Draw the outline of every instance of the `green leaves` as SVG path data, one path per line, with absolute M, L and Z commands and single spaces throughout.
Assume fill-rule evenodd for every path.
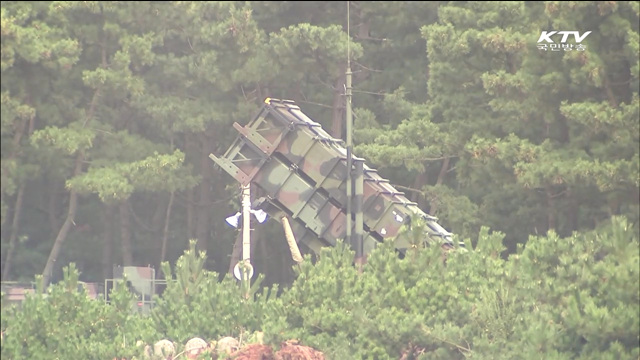
M 196 252 L 194 240 L 191 240 L 189 249 L 177 260 L 173 272 L 168 263 L 163 263 L 162 270 L 168 282 L 162 298 L 157 300 L 156 306 L 152 311 L 153 326 L 167 337 L 176 341 L 185 342 L 192 337 L 197 336 L 207 339 L 217 339 L 224 336 L 232 336 L 237 337 L 250 332 L 259 330 L 268 293 L 256 294 L 263 276 L 258 277 L 252 286 L 250 299 L 245 300 L 243 292 L 234 279 L 226 277 L 220 282 L 218 274 L 208 271 L 203 267 L 206 256 L 204 252 Z
M 305 23 L 289 27 L 271 35 L 270 44 L 274 51 L 285 65 L 297 59 L 303 65 L 312 65 L 315 61 L 328 65 L 326 62 L 341 58 L 345 58 L 347 53 L 347 40 L 340 26 L 334 25 L 324 28 Z M 351 43 L 351 58 L 355 60 L 362 56 L 362 47 L 357 43 Z
M 65 37 L 59 28 L 42 20 L 42 16 L 46 13 L 46 3 L 42 4 L 25 2 L 5 2 L 2 7 L 2 18 L 1 22 L 2 32 L 2 55 L 1 70 L 5 71 L 12 67 L 16 61 L 24 60 L 31 64 L 40 63 L 46 67 L 54 69 L 61 67 L 69 67 L 78 61 L 81 50 L 77 41 Z
M 35 117 L 35 109 L 32 107 L 21 102 L 17 99 L 11 96 L 9 91 L 3 91 L 0 96 L 0 102 L 2 105 L 1 110 L 1 128 L 3 134 L 13 133 L 15 131 L 13 128 L 16 120 L 28 120 Z
M 97 193 L 103 202 L 112 202 L 127 199 L 135 190 L 146 191 L 177 191 L 195 185 L 195 179 L 189 177 L 181 178 L 182 164 L 184 160 L 184 154 L 177 149 L 173 154 L 155 154 L 142 160 L 129 163 L 117 163 L 108 167 L 92 168 L 86 173 L 68 181 L 68 186 L 82 193 Z
M 2 330 L 4 338 L 1 351 L 3 357 L 36 359 L 67 358 L 100 359 L 118 357 L 141 356 L 143 349 L 136 345 L 137 340 L 148 342 L 158 337 L 157 332 L 150 326 L 148 318 L 144 318 L 133 312 L 133 296 L 128 291 L 124 283 L 118 283 L 111 295 L 111 304 L 105 304 L 103 298 L 93 299 L 88 297 L 85 289 L 78 283 L 79 275 L 76 267 L 72 264 L 65 268 L 63 281 L 47 289 L 45 294 L 34 293 L 26 298 L 19 307 L 2 304 Z
M 67 155 L 73 155 L 80 151 L 86 150 L 92 147 L 95 134 L 94 132 L 87 128 L 82 127 L 82 125 L 76 123 L 67 128 L 62 128 L 51 126 L 49 126 L 44 129 L 36 131 L 31 137 L 31 144 L 37 148 L 42 145 L 51 147 L 58 150 Z
M 343 243 L 324 250 L 315 264 L 309 259 L 299 265 L 297 279 L 276 298 L 277 287 L 257 293 L 260 277 L 253 285 L 250 299 L 245 299 L 239 285 L 228 277 L 220 282 L 218 274 L 204 270 L 205 252 L 196 252 L 194 240 L 172 270 L 167 262 L 162 265 L 168 285 L 149 317 L 131 311 L 132 296 L 121 283 L 112 291 L 110 305 L 87 298 L 84 291 L 78 291 L 78 273 L 72 265 L 64 270 L 64 281 L 50 288 L 46 295 L 33 294 L 19 308 L 2 305 L 3 356 L 28 356 L 35 359 L 49 358 L 52 350 L 59 357 L 99 358 L 140 355 L 143 349 L 134 344 L 138 340 L 148 343 L 167 338 L 180 343 L 195 336 L 211 339 L 263 331 L 268 344 L 277 345 L 282 341 L 293 338 L 322 351 L 330 358 L 396 358 L 403 354 L 430 359 L 511 359 L 516 357 L 565 359 L 635 358 L 640 351 L 637 341 L 640 294 L 639 286 L 640 244 L 636 227 L 623 218 L 613 218 L 611 222 L 595 232 L 563 238 L 554 233 L 531 238 L 524 249 L 506 259 L 501 256 L 503 235 L 482 228 L 475 250 L 447 252 L 445 260 L 439 246 L 417 249 L 402 260 L 398 257 L 391 242 L 385 242 L 371 253 L 360 274 L 352 263 L 354 253 Z

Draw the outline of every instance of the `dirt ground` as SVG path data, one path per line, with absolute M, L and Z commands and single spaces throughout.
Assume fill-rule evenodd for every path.
M 251 344 L 246 346 L 234 354 L 234 356 L 228 359 L 243 360 L 325 360 L 324 354 L 310 347 L 297 344 L 296 342 L 285 342 L 281 344 L 280 349 L 274 352 L 271 346 L 258 344 Z

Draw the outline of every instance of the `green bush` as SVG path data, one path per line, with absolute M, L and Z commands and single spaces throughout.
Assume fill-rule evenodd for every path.
M 206 258 L 205 252 L 196 253 L 195 242 L 191 240 L 190 247 L 177 261 L 173 273 L 168 263 L 162 263 L 162 270 L 166 279 L 170 279 L 162 297 L 156 301 L 156 305 L 152 311 L 153 326 L 167 338 L 182 343 L 195 336 L 207 339 L 217 339 L 224 336 L 233 336 L 238 337 L 242 334 L 259 330 L 265 305 L 268 301 L 268 290 L 263 294 L 256 294 L 263 277 L 259 276 L 250 289 L 250 299 L 245 299 L 242 289 L 238 285 L 236 279 L 225 277 L 221 282 L 217 273 L 208 271 L 203 268 Z
M 545 237 L 531 237 L 526 247 L 506 260 L 501 257 L 503 234 L 481 230 L 476 250 L 450 252 L 445 263 L 439 248 L 415 249 L 403 259 L 397 257 L 391 244 L 384 244 L 371 254 L 361 274 L 350 264 L 354 254 L 342 245 L 324 251 L 315 265 L 303 264 L 298 277 L 291 288 L 271 303 L 271 310 L 265 313 L 264 330 L 274 343 L 287 338 L 296 338 L 327 353 L 332 358 L 398 358 L 408 353 L 419 359 L 608 359 L 637 359 L 640 354 L 638 343 L 640 331 L 639 247 L 637 229 L 630 227 L 625 219 L 614 219 L 611 225 L 596 232 L 561 239 L 552 231 Z
M 132 296 L 123 285 L 112 293 L 110 304 L 89 299 L 77 286 L 78 273 L 73 265 L 66 268 L 64 281 L 51 287 L 46 293 L 29 296 L 20 307 L 2 305 L 2 356 L 11 359 L 105 359 L 140 356 L 142 349 L 138 341 L 149 344 L 164 338 L 177 342 L 179 352 L 188 339 L 195 336 L 214 341 L 223 336 L 248 337 L 250 332 L 263 331 L 266 342 L 277 347 L 283 340 L 296 339 L 323 352 L 331 359 L 459 359 L 639 359 L 640 324 L 640 249 L 637 228 L 631 227 L 625 219 L 614 218 L 610 225 L 593 232 L 560 238 L 553 231 L 543 237 L 531 237 L 525 246 L 507 259 L 501 257 L 503 234 L 481 230 L 475 250 L 448 252 L 445 258 L 438 247 L 411 249 L 404 258 L 398 258 L 392 243 L 381 244 L 369 257 L 361 272 L 353 265 L 353 252 L 343 243 L 323 250 L 314 264 L 308 258 L 297 269 L 297 279 L 276 298 L 277 287 L 257 293 L 261 278 L 255 281 L 247 298 L 234 279 L 218 280 L 218 274 L 203 269 L 205 253 L 196 253 L 194 242 L 177 262 L 173 272 L 166 262 L 162 268 L 169 281 L 166 290 L 148 317 L 132 310 Z
M 154 341 L 158 336 L 149 319 L 134 312 L 134 298 L 122 283 L 111 294 L 111 300 L 109 304 L 89 298 L 84 290 L 78 290 L 78 281 L 79 273 L 73 263 L 64 269 L 64 281 L 50 286 L 44 294 L 40 287 L 35 293 L 27 296 L 20 306 L 2 306 L 2 329 L 4 336 L 1 353 L 4 359 L 96 359 L 129 358 L 142 355 L 143 347 L 138 345 L 138 341 L 147 342 Z

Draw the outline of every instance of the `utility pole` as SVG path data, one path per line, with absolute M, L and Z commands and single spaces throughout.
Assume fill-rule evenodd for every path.
M 363 246 L 363 212 L 362 214 L 364 164 L 362 159 L 355 160 L 355 173 L 353 173 L 353 167 L 354 163 L 352 134 L 353 130 L 352 95 L 352 73 L 350 63 L 350 2 L 347 0 L 347 31 L 348 35 L 347 44 L 347 58 L 346 81 L 345 91 L 346 101 L 346 140 L 347 162 L 347 179 L 346 190 L 347 200 L 346 209 L 347 213 L 346 232 L 347 241 L 355 248 L 356 256 L 356 262 L 360 270 L 364 261 Z M 354 211 L 355 209 L 355 233 L 352 232 Z M 354 194 L 354 179 L 355 181 L 355 197 Z
M 352 92 L 352 73 L 350 65 L 349 32 L 349 2 L 347 2 L 347 16 L 348 42 L 347 46 L 348 50 L 347 58 L 346 81 L 345 93 L 346 99 L 346 145 L 347 159 L 346 190 L 346 239 L 350 244 L 354 245 L 352 234 L 352 202 L 353 198 L 352 183 L 352 165 L 353 161 L 352 156 L 352 110 L 351 106 Z
M 242 186 L 242 198 L 241 202 L 242 206 L 242 243 L 243 245 L 242 250 L 243 266 L 241 266 L 242 282 L 245 293 L 245 298 L 249 298 L 250 280 L 253 274 L 253 270 L 251 265 L 250 258 L 251 245 L 250 240 L 250 212 L 251 208 L 250 187 L 250 183 Z

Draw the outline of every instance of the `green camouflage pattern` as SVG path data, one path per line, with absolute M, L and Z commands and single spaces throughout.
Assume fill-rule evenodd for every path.
M 347 154 L 343 141 L 332 137 L 322 129 L 321 125 L 308 117 L 293 101 L 268 98 L 259 113 L 246 125 L 232 124 L 240 134 L 222 157 L 210 154 L 211 159 L 241 184 L 245 185 L 250 183 L 262 189 L 266 195 L 259 205 L 273 218 L 280 219 L 280 215 L 285 214 L 290 218 L 296 241 L 317 252 L 324 246 L 333 246 L 338 239 L 345 239 L 347 218 L 346 212 L 347 194 L 346 188 Z M 355 200 L 352 206 L 356 217 L 362 217 L 363 233 L 354 235 L 363 239 L 363 251 L 365 255 L 384 239 L 393 239 L 397 249 L 403 251 L 410 245 L 407 241 L 397 236 L 403 224 L 407 223 L 412 216 L 419 216 L 426 220 L 428 230 L 424 241 L 451 245 L 451 234 L 438 224 L 436 218 L 425 213 L 415 203 L 408 200 L 403 193 L 397 190 L 374 169 L 367 166 L 362 158 L 352 156 L 353 192 Z

